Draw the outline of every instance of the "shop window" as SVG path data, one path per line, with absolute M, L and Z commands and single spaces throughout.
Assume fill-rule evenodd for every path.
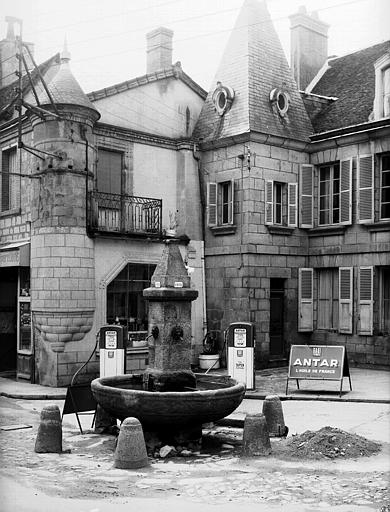
M 148 304 L 143 295 L 143 290 L 150 286 L 151 278 L 156 265 L 129 263 L 107 287 L 107 321 L 109 324 L 118 323 L 127 327 L 129 331 L 148 331 Z

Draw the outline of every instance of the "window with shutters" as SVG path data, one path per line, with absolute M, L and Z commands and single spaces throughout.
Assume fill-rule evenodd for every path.
M 348 159 L 318 167 L 318 225 L 322 226 L 342 224 L 351 224 L 352 214 L 352 159 Z
M 385 154 L 380 156 L 380 167 L 381 171 L 380 184 L 380 220 L 386 220 L 390 219 L 390 154 Z
M 317 329 L 334 330 L 338 329 L 339 310 L 338 291 L 338 269 L 329 268 L 318 270 L 317 274 L 318 282 L 317 322 Z
M 265 185 L 265 193 L 266 197 L 265 204 L 265 223 L 268 225 L 297 227 L 297 183 L 284 183 L 271 180 L 268 180 Z
M 20 177 L 16 175 L 19 171 L 17 167 L 17 149 L 15 147 L 2 151 L 1 160 L 1 178 L 0 183 L 1 187 L 0 204 L 0 212 L 8 212 L 20 207 Z
M 208 211 L 207 218 L 208 227 L 229 226 L 233 225 L 234 217 L 234 180 L 228 181 L 217 183 L 208 183 L 207 202 L 207 209 Z

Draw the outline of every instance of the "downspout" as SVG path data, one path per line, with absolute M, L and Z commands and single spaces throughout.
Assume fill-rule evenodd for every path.
M 200 196 L 201 216 L 201 233 L 202 237 L 201 244 L 201 263 L 202 285 L 203 313 L 203 340 L 206 335 L 208 331 L 207 319 L 206 296 L 206 290 L 205 267 L 205 251 L 204 246 L 205 234 L 204 211 L 205 211 L 204 190 L 202 177 L 201 172 L 201 167 L 200 154 L 197 146 L 194 142 L 193 149 L 193 157 L 197 162 L 199 185 Z

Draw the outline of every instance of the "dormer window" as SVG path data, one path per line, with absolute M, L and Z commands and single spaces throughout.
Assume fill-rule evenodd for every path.
M 375 62 L 375 89 L 374 112 L 374 118 L 375 120 L 390 116 L 390 53 L 388 52 Z
M 223 86 L 221 82 L 217 82 L 217 86 L 213 94 L 212 98 L 215 108 L 215 109 L 220 116 L 224 115 L 230 108 L 234 98 L 235 93 L 233 89 L 227 86 Z

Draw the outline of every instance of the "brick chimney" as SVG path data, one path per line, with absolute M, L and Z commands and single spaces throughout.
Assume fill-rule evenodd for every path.
M 172 66 L 172 45 L 173 31 L 164 27 L 160 27 L 146 34 L 147 42 L 147 73 L 152 73 Z
M 301 6 L 296 14 L 290 15 L 291 55 L 291 68 L 299 89 L 304 90 L 309 84 L 326 61 L 328 56 L 328 34 L 329 25 L 320 20 L 317 13 L 313 12 L 310 16 L 306 11 L 305 6 Z
M 18 51 L 17 40 L 15 34 L 15 24 L 19 25 L 22 20 L 6 15 L 5 20 L 7 23 L 7 33 L 6 38 L 0 41 L 0 87 L 3 87 L 16 81 L 17 77 L 16 73 L 19 68 L 19 62 L 16 56 Z M 29 70 L 31 70 L 33 66 L 26 49 L 24 49 L 24 54 Z M 33 55 L 33 43 L 26 43 Z M 26 72 L 23 66 L 23 74 Z M 18 33 L 20 30 L 20 26 L 18 26 Z

